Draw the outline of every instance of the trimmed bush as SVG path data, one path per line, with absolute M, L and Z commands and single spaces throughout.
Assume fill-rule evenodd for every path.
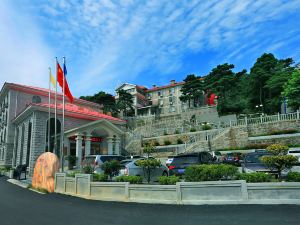
M 287 175 L 286 181 L 291 182 L 300 182 L 300 172 L 289 172 Z
M 182 139 L 178 138 L 177 140 L 177 144 L 183 144 L 184 143 Z
M 213 164 L 211 165 L 196 165 L 190 166 L 185 169 L 185 181 L 194 182 L 207 181 L 228 180 L 234 179 L 237 177 L 238 173 L 238 169 L 237 167 L 232 165 L 218 164 Z
M 128 176 L 122 175 L 124 176 L 120 176 L 116 177 L 115 181 L 118 182 L 129 182 L 131 184 L 141 184 L 143 181 L 143 177 L 139 176 Z
M 72 171 L 71 173 L 67 173 L 66 176 L 69 177 L 75 177 L 76 174 L 80 174 L 82 172 L 78 171 Z
M 101 167 L 104 172 L 104 174 L 109 175 L 110 177 L 110 178 L 118 174 L 121 167 L 120 162 L 116 160 L 111 160 L 113 161 L 107 161 L 103 163 Z
M 192 128 L 191 127 L 190 132 L 196 132 L 197 131 L 196 128 Z
M 164 140 L 164 144 L 167 145 L 171 145 L 171 141 L 169 140 Z
M 90 165 L 87 165 L 83 167 L 82 170 L 84 174 L 92 174 L 94 172 L 94 168 Z
M 248 183 L 253 183 L 266 182 L 270 182 L 271 180 L 271 176 L 270 174 L 262 173 L 252 172 L 254 173 L 243 173 L 239 174 L 238 179 L 243 180 L 244 180 Z
M 174 133 L 175 134 L 180 134 L 180 132 L 177 128 Z
M 209 125 L 207 124 L 203 124 L 205 125 L 202 125 L 202 130 L 211 130 L 213 128 Z
M 155 146 L 159 146 L 161 144 L 157 141 L 155 141 L 154 144 Z
M 98 182 L 96 181 L 100 182 L 104 182 L 108 181 L 108 175 L 106 174 L 97 174 L 99 173 L 95 174 L 94 172 L 93 177 L 93 181 Z
M 178 177 L 174 175 L 172 176 L 161 176 L 159 179 L 159 184 L 164 185 L 175 185 L 178 181 L 179 183 L 179 177 Z

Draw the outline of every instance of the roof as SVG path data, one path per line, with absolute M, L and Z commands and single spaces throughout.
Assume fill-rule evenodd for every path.
M 49 94 L 49 89 L 31 86 L 24 85 L 12 83 L 8 83 L 6 82 L 3 86 L 1 92 L 1 94 L 6 87 L 7 87 L 10 89 L 22 91 L 28 93 L 44 96 L 48 96 Z M 102 106 L 99 104 L 88 101 L 82 99 L 74 98 L 74 103 L 76 103 L 83 104 L 100 108 Z M 60 100 L 63 98 L 63 94 L 59 92 L 57 92 L 57 99 Z M 54 98 L 55 93 L 56 92 L 52 90 L 50 91 L 51 95 L 51 98 Z M 66 99 L 67 102 L 68 100 L 68 98 L 64 98 Z
M 126 121 L 98 112 L 97 111 L 86 108 L 72 104 L 66 102 L 65 107 L 65 116 L 68 117 L 78 118 L 88 120 L 94 121 L 102 119 L 104 119 L 108 120 L 112 122 L 122 123 L 126 123 Z M 36 103 L 32 103 L 29 105 L 18 115 L 16 117 L 14 120 L 16 120 L 28 111 L 36 109 L 39 110 L 44 111 L 48 111 L 49 107 L 53 112 L 55 108 L 54 104 L 43 103 L 39 103 L 35 104 Z M 63 104 L 57 104 L 57 112 L 58 114 L 62 114 Z
M 154 87 L 150 89 L 146 90 L 146 92 L 156 91 L 172 87 L 183 85 L 185 82 L 178 82 L 176 83 L 167 85 L 158 87 Z

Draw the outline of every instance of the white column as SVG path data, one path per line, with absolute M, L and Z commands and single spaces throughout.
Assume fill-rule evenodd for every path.
M 115 147 L 115 154 L 120 155 L 120 140 L 121 142 L 120 138 L 116 138 Z
M 91 135 L 89 134 L 87 134 L 85 140 L 85 156 L 87 156 L 91 155 Z
M 107 140 L 108 148 L 108 153 L 109 155 L 113 154 L 113 137 L 107 137 L 106 140 Z
M 77 134 L 76 139 L 76 149 L 77 165 L 75 165 L 79 168 L 81 167 L 82 157 L 82 141 L 83 139 L 81 134 Z

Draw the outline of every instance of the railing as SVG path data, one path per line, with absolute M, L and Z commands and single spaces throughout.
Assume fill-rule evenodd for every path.
M 261 115 L 260 117 L 252 118 L 245 117 L 244 119 L 240 119 L 233 121 L 232 120 L 225 122 L 221 122 L 221 121 L 217 124 L 210 124 L 213 128 L 218 129 L 222 129 L 230 127 L 243 126 L 255 124 L 259 124 L 263 123 L 272 122 L 284 121 L 299 120 L 300 118 L 300 114 L 298 110 L 297 112 L 285 114 L 280 114 L 264 116 Z M 142 131 L 141 127 L 140 129 L 140 133 L 142 133 L 143 137 L 156 137 L 165 135 L 178 134 L 186 133 L 190 132 L 192 128 L 197 130 L 195 131 L 201 131 L 202 129 L 202 123 L 188 124 L 180 126 L 174 126 L 174 123 L 171 122 L 175 120 L 170 120 L 170 125 L 166 127 L 165 123 L 163 128 L 155 128 L 151 125 L 145 125 L 146 128 L 147 126 L 147 130 Z

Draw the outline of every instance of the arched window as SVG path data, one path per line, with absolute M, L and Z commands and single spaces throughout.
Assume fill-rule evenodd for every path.
M 32 103 L 41 103 L 41 98 L 38 96 L 33 96 L 32 99 Z
M 59 154 L 60 146 L 61 128 L 61 124 L 59 120 L 58 119 L 56 120 L 57 128 L 57 134 L 56 136 L 57 138 L 56 151 L 55 148 L 54 144 L 55 140 L 55 118 L 51 118 L 49 124 L 49 120 L 47 121 L 46 132 L 46 144 L 45 148 L 47 152 L 52 152 L 57 154 L 58 156 Z M 50 150 L 49 147 L 49 143 L 50 145 Z M 50 144 L 49 142 L 48 140 L 50 140 Z M 49 126 L 50 123 L 50 128 Z M 49 131 L 50 129 L 50 133 Z

